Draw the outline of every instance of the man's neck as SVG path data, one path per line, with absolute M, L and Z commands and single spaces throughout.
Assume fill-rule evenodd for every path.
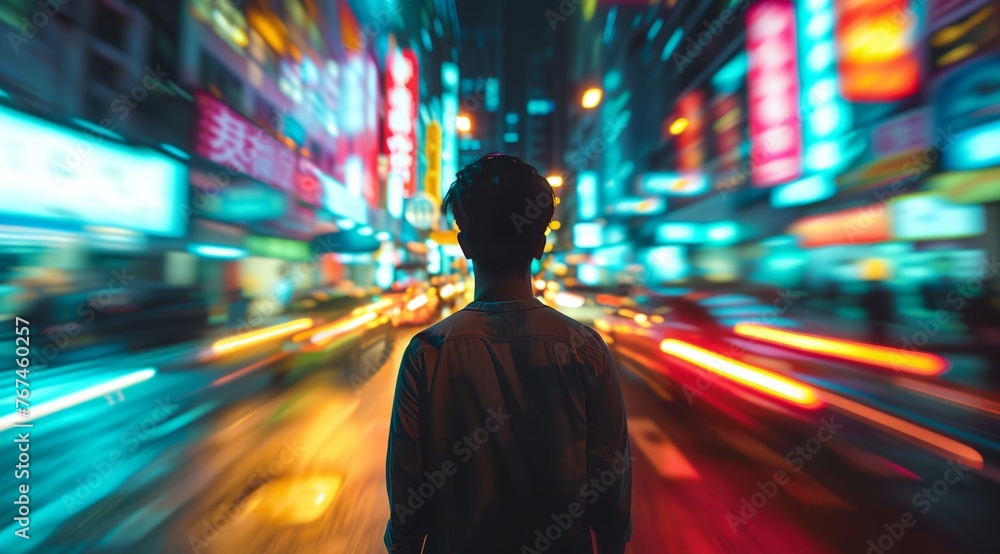
M 500 274 L 477 269 L 475 279 L 475 301 L 494 302 L 530 299 L 534 297 L 534 290 L 530 274 L 527 269 L 523 273 L 509 274 Z

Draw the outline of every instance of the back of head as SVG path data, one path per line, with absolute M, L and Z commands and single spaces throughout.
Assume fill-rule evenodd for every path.
M 479 159 L 458 172 L 456 180 L 444 198 L 443 207 L 451 210 L 460 229 L 462 242 L 467 254 L 479 268 L 494 272 L 515 273 L 526 270 L 544 245 L 546 229 L 554 214 L 554 193 L 547 180 L 533 167 L 517 157 L 498 154 L 494 154 Z

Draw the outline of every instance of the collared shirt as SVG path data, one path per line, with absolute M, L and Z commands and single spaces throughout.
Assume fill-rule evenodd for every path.
M 500 302 L 476 302 L 416 335 L 404 352 L 393 405 L 387 461 L 387 485 L 392 513 L 384 537 L 389 552 L 414 553 L 431 553 L 593 553 L 590 529 L 629 540 L 631 527 L 631 462 L 625 414 L 616 368 L 607 345 L 594 330 L 532 299 Z

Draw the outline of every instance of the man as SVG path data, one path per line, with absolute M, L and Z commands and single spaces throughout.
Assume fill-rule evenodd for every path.
M 415 336 L 404 353 L 393 405 L 387 461 L 387 483 L 391 512 L 384 539 L 390 552 L 439 554 L 534 553 L 593 553 L 590 529 L 594 531 L 599 554 L 622 553 L 630 537 L 631 463 L 625 412 L 614 362 L 605 343 L 596 332 L 535 300 L 529 266 L 544 253 L 545 231 L 553 216 L 554 194 L 548 182 L 534 168 L 516 157 L 490 154 L 461 170 L 442 203 L 453 213 L 460 230 L 457 240 L 476 272 L 475 299 L 467 307 Z

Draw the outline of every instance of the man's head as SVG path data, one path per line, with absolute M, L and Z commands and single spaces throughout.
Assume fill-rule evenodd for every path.
M 443 207 L 451 210 L 460 229 L 459 242 L 467 258 L 472 259 L 478 269 L 501 273 L 521 273 L 528 269 L 532 259 L 541 259 L 545 244 L 545 231 L 554 214 L 554 193 L 547 180 L 538 173 L 536 169 L 519 158 L 500 154 L 493 154 L 480 159 L 458 172 L 457 178 L 444 198 Z

